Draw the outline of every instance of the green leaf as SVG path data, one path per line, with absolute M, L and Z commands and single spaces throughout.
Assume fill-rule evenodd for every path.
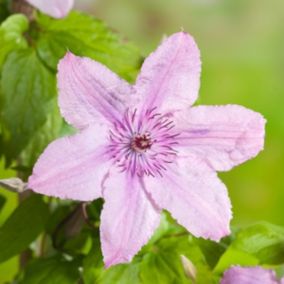
M 89 283 L 108 284 L 116 283 L 121 284 L 131 284 L 133 283 L 138 284 L 142 283 L 140 277 L 140 257 L 136 257 L 131 263 L 127 264 L 122 264 L 114 266 L 105 270 L 102 258 L 101 247 L 99 236 L 93 237 L 93 246 L 91 250 L 83 262 L 83 275 L 84 283 L 89 284 Z
M 90 57 L 106 65 L 116 73 L 129 80 L 133 80 L 142 61 L 138 49 L 132 44 L 123 40 L 106 26 L 103 22 L 98 20 L 91 16 L 77 12 L 72 12 L 66 18 L 58 20 L 50 18 L 44 15 L 38 15 L 38 25 L 42 32 L 39 35 L 37 46 L 38 54 L 47 66 L 55 70 L 59 59 L 63 57 L 68 49 L 77 55 Z
M 43 230 L 48 217 L 48 209 L 47 205 L 43 202 L 40 196 L 36 195 L 32 195 L 32 196 L 23 201 L 6 221 L 0 229 L 0 263 L 10 258 L 26 249 L 30 243 L 36 239 L 36 238 Z
M 89 252 L 91 248 L 92 244 L 91 235 L 90 235 L 88 230 L 86 229 L 82 229 L 81 232 L 69 239 L 67 239 L 64 245 L 64 251 L 73 256 L 80 255 L 87 255 Z
M 217 272 L 223 271 L 230 266 L 234 264 L 248 265 L 265 264 L 270 265 L 274 265 L 284 263 L 284 228 L 264 222 L 256 224 L 240 230 L 236 235 L 236 237 L 231 244 L 228 249 L 220 259 L 215 269 Z
M 8 18 L 9 13 L 8 4 L 8 0 L 0 0 L 0 22 L 1 22 L 6 19 L 7 16 Z
M 219 260 L 215 268 L 214 269 L 215 272 L 220 273 L 224 272 L 226 270 L 231 266 L 233 265 L 250 266 L 254 266 L 259 264 L 259 260 L 254 256 L 242 251 L 234 249 L 233 247 L 229 247 L 228 249 L 222 256 Z
M 33 136 L 46 121 L 47 115 L 52 105 L 52 100 L 56 94 L 55 81 L 54 75 L 47 70 L 40 62 L 34 50 L 30 49 L 13 51 L 8 57 L 3 67 L 1 82 L 2 96 L 2 102 L 1 106 L 2 116 L 2 121 L 4 128 L 4 145 L 6 157 L 8 161 L 17 157 L 21 151 L 28 143 Z
M 102 256 L 100 244 L 99 233 L 98 235 L 93 237 L 93 244 L 92 248 L 87 256 L 84 258 L 83 263 L 83 271 L 82 276 L 85 284 L 94 283 L 98 283 L 98 280 L 103 272 L 104 268 L 103 267 Z
M 117 265 L 106 270 L 103 265 L 99 236 L 94 237 L 93 247 L 83 262 L 83 275 L 84 283 L 97 283 L 101 284 L 120 283 L 133 283 L 150 284 L 154 283 L 173 284 L 171 283 L 184 284 L 193 283 L 192 279 L 187 275 L 181 260 L 182 255 L 192 262 L 193 265 L 196 269 L 195 284 L 218 284 L 218 275 L 214 275 L 206 261 L 206 259 L 197 244 L 197 239 L 192 237 L 182 228 L 173 221 L 168 214 L 163 214 L 162 221 L 160 226 L 152 238 L 134 258 L 129 264 L 125 264 Z
M 15 14 L 6 19 L 1 25 L 0 28 L 0 43 L 1 41 L 0 50 L 0 69 L 9 53 L 14 50 L 23 48 L 27 48 L 27 42 L 23 35 L 24 32 L 28 30 L 29 24 L 28 20 L 24 15 L 20 14 Z
M 20 164 L 25 167 L 28 171 L 25 175 L 29 175 L 34 164 L 40 155 L 50 142 L 51 142 L 60 136 L 63 125 L 63 120 L 59 112 L 57 104 L 57 100 L 55 98 L 50 102 L 51 106 L 51 111 L 47 114 L 46 121 L 35 133 L 30 140 L 28 144 L 23 151 L 20 156 Z
M 6 202 L 6 198 L 2 195 L 0 195 L 0 213 L 1 211 L 4 206 Z
M 86 207 L 89 219 L 90 220 L 94 222 L 100 223 L 100 217 L 103 206 L 103 199 L 101 198 L 99 199 L 97 199 L 88 204 L 88 206 Z
M 3 138 L 2 131 L 1 120 L 0 123 L 0 160 L 4 152 L 4 147 Z
M 51 213 L 46 225 L 46 232 L 51 235 L 56 231 L 57 227 L 61 225 L 62 223 L 72 211 L 72 206 L 71 208 L 70 204 L 61 204 L 60 199 L 56 200 L 53 200 L 59 203 L 57 205 L 54 201 L 53 204 L 51 201 L 51 208 L 53 208 L 53 212 Z
M 97 283 L 110 284 L 116 283 L 117 284 L 138 284 L 142 283 L 139 277 L 139 264 L 135 263 L 134 263 L 130 265 L 124 264 L 113 267 L 103 273 L 101 280 L 100 278 Z
M 100 243 L 98 239 L 94 242 L 93 248 L 83 262 L 83 275 L 84 283 L 93 283 L 106 284 L 117 283 L 126 284 L 130 283 L 153 284 L 151 283 L 171 284 L 175 283 L 180 284 L 194 283 L 186 274 L 181 261 L 181 255 L 185 255 L 193 264 L 197 269 L 195 283 L 200 284 L 214 284 L 219 282 L 210 270 L 201 251 L 195 243 L 193 238 L 187 235 L 164 235 L 158 240 L 155 238 L 156 242 L 146 246 L 129 264 L 125 264 L 117 265 L 106 270 L 103 267 L 102 257 L 100 249 Z
M 185 256 L 192 262 L 196 269 L 196 276 L 195 283 L 201 284 L 204 283 L 210 284 L 215 282 L 214 276 L 210 271 L 208 266 L 200 250 L 196 245 L 192 237 L 184 235 L 185 236 L 168 236 L 164 237 L 157 243 L 153 246 L 149 252 L 145 254 L 141 263 L 141 269 L 140 276 L 144 283 L 163 283 L 167 284 L 174 283 L 193 283 L 186 275 L 181 260 L 181 255 Z
M 223 240 L 220 242 L 219 243 L 208 240 L 202 239 L 203 238 L 199 238 L 195 240 L 196 244 L 198 245 L 206 259 L 206 261 L 212 269 L 213 268 L 214 268 L 222 254 L 224 253 L 227 247 Z
M 55 256 L 50 258 L 44 259 L 38 259 L 29 264 L 24 275 L 23 280 L 19 283 L 26 284 L 74 284 L 78 283 L 79 277 L 80 277 L 78 268 L 80 264 L 76 261 L 68 261 L 64 259 L 59 256 Z
M 141 276 L 143 283 L 155 283 L 160 284 L 181 283 L 187 283 L 190 281 L 186 277 L 183 270 L 181 263 L 180 256 L 176 253 L 171 251 L 167 251 L 157 250 L 157 253 L 150 253 L 144 256 L 141 266 Z
M 203 252 L 197 244 L 198 243 L 196 238 L 192 237 L 188 239 L 189 243 L 182 250 L 184 255 L 192 262 L 196 269 L 196 279 L 194 284 L 204 284 L 202 283 L 212 284 L 219 283 L 218 278 L 216 275 L 214 275 L 209 265 L 208 264 L 206 255 L 203 254 Z

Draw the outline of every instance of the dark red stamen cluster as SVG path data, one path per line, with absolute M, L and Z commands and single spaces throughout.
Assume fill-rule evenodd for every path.
M 134 137 L 131 144 L 131 148 L 137 152 L 144 152 L 148 149 L 150 149 L 152 145 L 152 141 L 150 136 L 147 132 L 147 134 L 139 135 L 139 134 Z

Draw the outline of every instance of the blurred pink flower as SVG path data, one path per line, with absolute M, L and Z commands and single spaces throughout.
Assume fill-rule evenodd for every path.
M 284 284 L 284 278 L 280 279 L 282 280 L 277 280 L 276 276 L 274 271 L 261 268 L 262 267 L 242 267 L 234 266 L 229 269 L 225 272 L 222 281 L 221 279 L 221 284 Z
M 62 115 L 71 124 L 81 131 L 76 135 L 59 139 L 49 145 L 37 162 L 29 181 L 29 187 L 36 192 L 61 198 L 88 201 L 101 197 L 105 199 L 101 220 L 101 237 L 104 260 L 107 266 L 130 261 L 151 236 L 159 224 L 161 209 L 167 209 L 177 221 L 195 236 L 218 240 L 230 233 L 231 206 L 225 185 L 217 177 L 216 171 L 225 171 L 257 155 L 263 147 L 265 119 L 259 114 L 238 105 L 190 107 L 198 97 L 201 65 L 199 51 L 192 37 L 185 33 L 181 32 L 171 36 L 153 53 L 145 60 L 135 85 L 131 86 L 103 65 L 88 58 L 82 58 L 69 53 L 60 61 L 58 74 L 59 96 L 59 104 Z
M 74 4 L 74 0 L 25 0 L 29 3 L 38 9 L 42 12 L 51 16 L 55 18 L 62 18 L 66 16 L 70 11 L 72 8 Z

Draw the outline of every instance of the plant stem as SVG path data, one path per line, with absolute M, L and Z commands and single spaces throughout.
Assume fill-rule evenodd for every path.
M 20 254 L 19 263 L 21 269 L 25 268 L 25 267 L 31 258 L 32 256 L 31 251 L 28 249 L 27 249 Z M 29 190 L 26 191 L 24 191 L 18 195 L 18 200 L 19 204 L 21 203 L 33 193 Z M 21 179 L 22 180 L 24 179 L 24 175 L 19 170 L 17 173 L 17 177 Z M 20 159 L 16 162 L 19 164 L 21 164 Z
M 25 267 L 31 258 L 32 257 L 31 252 L 29 249 L 27 249 L 20 254 L 20 258 L 19 263 L 20 261 L 20 267 L 21 269 L 25 268 Z M 26 191 L 22 193 L 20 193 L 18 198 L 19 200 L 19 204 L 29 196 L 31 195 L 31 193 L 30 191 Z

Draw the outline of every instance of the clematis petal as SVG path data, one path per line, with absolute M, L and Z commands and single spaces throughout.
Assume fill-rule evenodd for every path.
M 88 201 L 101 197 L 101 184 L 109 168 L 109 161 L 105 154 L 104 141 L 107 131 L 101 126 L 96 125 L 86 129 L 79 133 L 73 136 L 61 138 L 51 143 L 40 157 L 35 166 L 28 182 L 28 187 L 34 191 L 45 195 L 57 197 L 64 199 L 68 199 Z
M 173 109 L 179 109 L 187 107 L 194 103 L 197 98 L 200 84 L 200 74 L 201 66 L 199 50 L 194 40 L 189 34 L 182 32 L 173 35 L 166 39 L 157 50 L 150 55 L 145 61 L 143 65 L 139 76 L 136 83 L 136 89 L 139 94 L 145 96 L 144 110 L 150 109 L 153 107 L 158 107 L 161 111 Z
M 119 173 L 114 171 L 110 174 L 110 178 L 107 179 L 104 184 L 104 196 L 105 202 L 101 216 L 101 237 L 104 260 L 106 267 L 120 263 L 130 262 L 132 258 L 150 238 L 154 231 L 159 226 L 160 218 L 160 211 L 147 196 L 141 183 L 138 178 L 132 178 L 128 175 L 124 173 Z
M 162 208 L 168 210 L 177 221 L 195 236 L 206 238 L 217 241 L 230 233 L 229 225 L 231 217 L 231 206 L 225 185 L 219 180 L 216 174 L 201 161 L 188 157 L 186 158 L 179 158 L 176 163 L 173 163 L 166 173 L 161 177 L 157 177 L 148 176 L 144 177 L 145 184 L 147 184 L 147 188 L 154 201 Z
M 194 154 L 202 159 L 213 169 L 219 171 L 226 171 L 243 162 L 256 156 L 264 147 L 265 119 L 258 113 L 237 105 L 227 105 L 225 106 L 202 106 L 194 107 L 188 110 L 181 111 L 176 113 L 175 122 L 181 133 L 178 138 L 179 146 L 184 153 L 189 153 Z
M 224 275 L 223 279 L 221 280 L 221 284 L 261 284 L 259 283 L 268 284 L 277 284 L 279 283 L 276 278 L 274 271 L 261 268 L 262 267 L 242 267 L 234 266 L 236 267 L 232 267 L 225 272 Z
M 105 122 L 106 120 L 110 121 L 119 120 L 127 107 L 132 103 L 133 96 L 130 96 L 132 88 L 128 83 L 120 78 L 106 67 L 92 59 L 76 56 L 69 52 L 60 62 L 58 68 L 59 105 L 63 117 L 71 124 L 77 128 L 81 129 L 94 122 L 101 121 Z
M 62 18 L 66 16 L 70 11 L 72 8 L 74 4 L 74 0 L 48 0 L 50 1 L 42 0 L 27 0 L 28 4 L 29 3 L 38 9 L 42 12 L 51 16 L 55 18 Z

